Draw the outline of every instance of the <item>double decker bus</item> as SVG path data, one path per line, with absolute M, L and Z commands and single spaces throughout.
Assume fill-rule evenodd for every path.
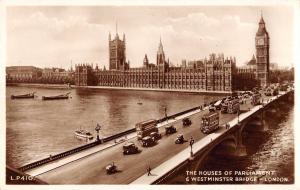
M 218 129 L 219 127 L 219 113 L 217 112 L 210 112 L 206 114 L 202 117 L 200 130 L 201 130 L 202 133 L 207 134 L 212 132 Z
M 259 93 L 254 93 L 252 96 L 251 100 L 251 104 L 254 106 L 259 105 L 261 102 L 261 94 Z
M 225 101 L 224 102 L 222 105 L 221 109 L 221 113 L 237 113 L 240 109 L 240 103 L 238 98 L 230 98 Z
M 151 136 L 149 135 L 153 132 L 157 132 L 158 134 L 157 121 L 158 120 L 153 119 L 149 119 L 151 120 L 144 121 L 136 124 L 136 128 L 138 140 L 140 140 L 147 136 Z

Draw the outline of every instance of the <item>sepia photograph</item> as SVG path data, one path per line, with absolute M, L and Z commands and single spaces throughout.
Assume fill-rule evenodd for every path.
M 299 8 L 299 1 L 287 1 L 281 4 L 217 4 L 213 5 L 205 4 L 178 5 L 174 4 L 98 4 L 93 5 L 51 4 L 9 4 L 5 6 L 5 26 L 2 30 L 5 34 L 5 58 L 3 68 L 4 104 L 3 132 L 5 139 L 5 155 L 1 155 L 5 161 L 4 187 L 39 185 L 196 185 L 200 188 L 204 185 L 281 185 L 285 188 L 295 184 L 295 113 L 294 109 L 295 69 L 295 28 L 299 27 L 295 16 Z

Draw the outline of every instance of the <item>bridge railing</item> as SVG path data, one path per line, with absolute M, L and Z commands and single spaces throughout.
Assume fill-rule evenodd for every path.
M 52 155 L 47 158 L 39 160 L 29 164 L 23 166 L 17 169 L 21 170 L 19 171 L 24 171 L 32 169 L 41 165 L 46 164 L 51 162 L 71 155 L 79 152 L 93 147 L 103 143 L 106 142 L 107 142 L 125 135 L 128 134 L 135 132 L 135 128 L 133 128 L 117 134 L 104 138 L 103 139 L 99 141 L 95 141 L 91 143 L 86 144 L 72 149 L 58 154 Z

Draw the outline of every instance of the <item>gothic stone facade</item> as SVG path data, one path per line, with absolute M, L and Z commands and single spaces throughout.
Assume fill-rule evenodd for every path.
M 118 87 L 141 88 L 166 89 L 201 91 L 212 91 L 230 92 L 234 90 L 234 77 L 237 71 L 235 58 L 225 58 L 223 54 L 211 54 L 208 59 L 201 60 L 199 61 L 191 67 L 182 66 L 180 67 L 171 66 L 170 62 L 166 58 L 161 41 L 160 41 L 156 58 L 156 64 L 150 63 L 149 62 L 146 54 L 145 56 L 142 68 L 130 68 L 129 63 L 125 59 L 125 35 L 122 42 L 117 33 L 114 39 L 112 42 L 110 35 L 109 36 L 110 59 L 109 70 L 101 70 L 97 67 L 94 69 L 91 65 L 83 64 L 76 65 L 75 76 L 75 84 L 78 86 L 91 86 L 95 85 L 100 86 Z
M 193 68 L 185 67 L 169 67 L 167 62 L 161 66 L 155 66 L 139 68 L 132 68 L 124 70 L 99 70 L 98 68 L 94 69 L 89 65 L 85 64 L 77 65 L 76 68 L 75 81 L 77 86 L 88 86 L 95 85 L 102 86 L 119 87 L 142 88 L 165 89 L 177 89 L 201 91 L 225 91 L 229 92 L 233 90 L 233 79 L 232 77 L 235 71 L 235 59 L 229 58 L 224 59 L 223 55 L 216 56 L 215 54 L 211 54 L 209 59 L 204 59 L 202 67 Z

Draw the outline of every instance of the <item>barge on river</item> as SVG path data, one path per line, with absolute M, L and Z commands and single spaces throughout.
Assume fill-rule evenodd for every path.
M 35 92 L 26 94 L 18 95 L 11 95 L 11 99 L 29 99 L 34 98 L 35 94 Z
M 69 99 L 69 96 L 70 92 L 68 92 L 68 93 L 60 95 L 54 96 L 42 96 L 42 100 L 54 100 L 65 99 Z

